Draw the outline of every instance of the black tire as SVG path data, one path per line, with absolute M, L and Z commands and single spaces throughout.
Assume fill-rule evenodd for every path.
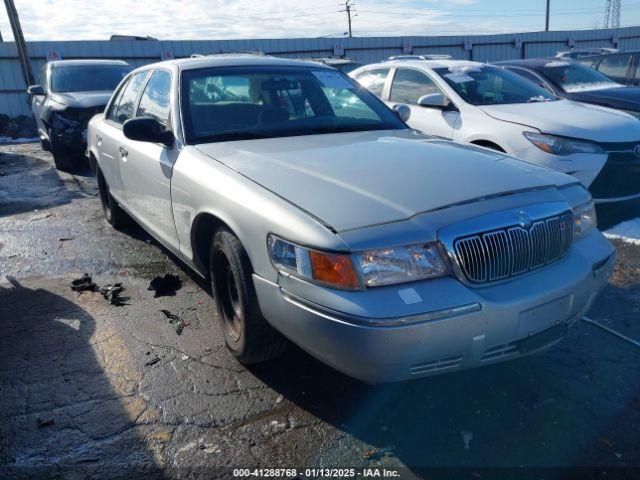
M 269 325 L 261 314 L 252 278 L 252 269 L 247 253 L 238 238 L 226 228 L 219 228 L 214 234 L 211 245 L 209 270 L 212 289 L 226 344 L 236 358 L 243 364 L 259 363 L 276 357 L 283 353 L 288 344 L 287 339 Z
M 128 214 L 119 206 L 117 202 L 110 193 L 107 183 L 100 169 L 98 168 L 96 173 L 100 199 L 104 216 L 107 222 L 114 228 L 119 230 L 124 228 L 130 224 L 130 220 Z

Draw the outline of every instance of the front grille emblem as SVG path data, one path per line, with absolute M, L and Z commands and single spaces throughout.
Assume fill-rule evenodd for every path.
M 640 158 L 640 144 L 636 144 L 634 147 L 633 151 L 634 155 L 638 158 Z
M 524 211 L 520 210 L 519 212 L 518 210 L 518 225 L 524 229 L 528 229 L 532 226 L 533 222 L 531 218 Z

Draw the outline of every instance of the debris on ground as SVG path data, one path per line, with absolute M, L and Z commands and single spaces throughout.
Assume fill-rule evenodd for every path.
M 145 363 L 145 366 L 151 366 L 159 362 L 160 360 L 161 359 L 157 356 L 155 357 L 149 361 Z
M 178 276 L 170 274 L 166 274 L 162 277 L 158 276 L 153 279 L 150 283 L 148 289 L 155 291 L 154 298 L 165 296 L 175 296 L 177 291 L 182 287 L 182 280 Z
M 181 318 L 180 316 L 176 315 L 165 309 L 160 310 L 169 320 L 169 324 L 175 324 L 175 330 L 178 335 L 182 334 L 184 328 L 190 325 L 190 322 Z
M 43 420 L 39 418 L 37 418 L 37 428 L 41 429 L 46 427 L 53 426 L 55 423 L 54 419 L 50 418 L 50 419 Z
M 62 237 L 58 238 L 58 241 L 63 242 L 64 242 L 76 239 L 74 238 L 76 237 Z
M 470 447 L 470 443 L 474 435 L 470 432 L 464 431 L 461 432 L 462 439 L 464 443 L 464 447 L 467 451 Z
M 124 286 L 120 283 L 116 283 L 114 284 L 108 284 L 103 287 L 100 287 L 99 290 L 105 299 L 108 300 L 111 305 L 118 306 L 125 306 L 128 299 L 128 297 L 122 297 L 121 294 L 124 290 Z
M 89 291 L 96 292 L 98 289 L 97 285 L 92 281 L 92 277 L 86 273 L 81 277 L 72 281 L 71 286 L 71 290 L 78 292 Z
M 54 215 L 51 213 L 43 213 L 45 214 L 37 215 L 31 218 L 31 221 L 36 221 L 48 218 Z
M 103 287 L 100 287 L 93 281 L 91 276 L 86 272 L 83 276 L 72 281 L 71 288 L 73 291 L 80 292 L 88 291 L 100 293 L 111 305 L 118 306 L 126 305 L 127 297 L 122 297 L 121 294 L 124 290 L 122 283 L 108 284 Z

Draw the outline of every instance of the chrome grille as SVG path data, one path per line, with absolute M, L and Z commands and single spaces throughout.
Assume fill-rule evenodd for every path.
M 565 255 L 572 243 L 573 216 L 570 212 L 560 215 L 534 221 L 528 229 L 520 226 L 510 226 L 499 229 L 458 238 L 453 242 L 455 255 L 462 272 L 468 281 L 479 284 L 497 281 L 520 275 L 553 262 Z

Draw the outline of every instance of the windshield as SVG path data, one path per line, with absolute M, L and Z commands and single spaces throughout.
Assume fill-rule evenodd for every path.
M 438 68 L 434 71 L 441 76 L 466 102 L 475 105 L 494 105 L 549 101 L 557 99 L 546 90 L 527 80 L 511 72 L 496 67 L 482 66 L 467 66 L 463 67 Z
M 125 65 L 76 65 L 74 66 L 63 66 L 53 68 L 51 72 L 51 90 L 56 93 L 71 92 L 100 91 L 113 91 L 124 77 L 132 70 L 132 67 Z
M 556 61 L 548 63 L 540 68 L 541 73 L 564 91 L 568 93 L 609 88 L 613 88 L 622 87 L 622 85 L 612 80 L 601 73 L 587 66 L 575 63 Z
M 182 106 L 187 138 L 192 143 L 223 141 L 343 132 L 408 128 L 399 118 L 372 94 L 343 74 L 335 70 L 294 67 L 231 67 L 191 70 L 184 71 L 182 75 Z

